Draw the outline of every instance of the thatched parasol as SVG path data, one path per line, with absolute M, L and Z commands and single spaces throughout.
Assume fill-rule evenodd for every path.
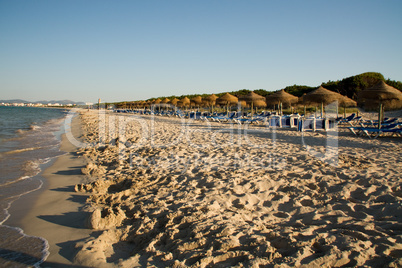
M 204 106 L 205 107 L 210 105 L 210 102 L 204 98 L 202 100 L 202 106 Z
M 216 103 L 220 105 L 226 105 L 227 107 L 227 113 L 229 113 L 229 106 L 232 105 L 233 105 L 238 103 L 238 98 L 228 93 L 225 93 L 225 94 L 217 99 L 216 98 Z
M 338 93 L 328 90 L 321 86 L 317 88 L 317 89 L 310 92 L 305 95 L 303 95 L 303 103 L 308 105 L 313 104 L 321 104 L 321 117 L 323 117 L 323 106 L 334 102 L 334 101 L 338 101 L 343 100 L 344 96 Z
M 204 104 L 207 106 L 211 106 L 211 112 L 213 112 L 213 106 L 215 105 L 216 101 L 219 98 L 214 94 L 212 94 L 208 96 L 203 99 Z
M 162 102 L 162 100 L 158 98 L 158 99 L 155 100 L 154 99 L 153 104 L 158 104 Z
M 303 102 L 309 104 L 324 104 L 326 105 L 340 99 L 342 95 L 324 88 L 324 87 L 321 86 L 317 88 L 317 89 L 310 92 L 303 96 Z
M 217 99 L 216 98 L 216 103 L 222 105 L 226 105 L 237 104 L 238 100 L 238 98 L 228 93 L 225 93 L 225 94 Z
M 381 104 L 388 109 L 402 109 L 402 92 L 395 88 L 386 84 L 384 81 L 381 81 L 372 87 L 359 92 L 358 97 L 358 103 L 368 109 L 377 108 Z
M 184 98 L 178 101 L 177 106 L 180 107 L 186 107 L 190 106 L 191 101 L 190 100 L 188 97 L 184 97 Z
M 161 103 L 166 104 L 170 102 L 171 101 L 167 98 L 166 98 L 162 100 Z
M 242 100 L 246 101 L 249 105 L 250 104 L 258 100 L 261 100 L 265 102 L 265 97 L 262 96 L 257 94 L 253 91 L 251 91 L 251 92 L 247 94 L 240 97 L 239 99 Z
M 246 95 L 241 96 L 239 99 L 246 102 L 247 104 L 251 105 L 251 106 L 252 116 L 253 114 L 253 107 L 266 107 L 266 101 L 265 97 L 262 96 L 255 93 L 255 92 L 252 91 Z
M 253 106 L 256 107 L 266 107 L 267 105 L 265 100 L 257 100 L 255 102 L 254 100 L 251 104 L 253 108 Z
M 281 104 L 279 103 L 290 105 L 297 103 L 298 99 L 299 98 L 295 96 L 284 91 L 284 89 L 282 89 L 266 97 L 266 100 L 267 104 Z
M 343 97 L 339 100 L 338 99 L 338 103 L 340 106 L 347 107 L 356 107 L 357 105 L 356 101 L 345 96 L 341 96 Z
M 282 89 L 266 97 L 266 100 L 267 104 L 274 105 L 280 105 L 281 109 L 280 113 L 282 113 L 282 104 L 289 106 L 298 102 L 298 97 L 295 96 L 284 91 L 284 89 Z
M 202 105 L 202 101 L 203 101 L 201 96 L 197 96 L 193 98 L 190 100 L 190 103 L 195 106 L 196 106 L 200 107 L 198 106 Z
M 388 110 L 397 109 L 402 109 L 402 92 L 395 88 L 386 84 L 384 81 L 381 81 L 372 87 L 359 92 L 358 97 L 358 103 L 367 109 L 379 108 L 379 122 L 378 126 L 380 129 L 384 110 L 385 110 L 385 106 Z
M 161 106 L 165 106 L 166 111 L 168 109 L 168 105 L 165 105 L 171 101 L 167 98 L 165 98 L 159 103 L 164 105 Z
M 211 106 L 215 105 L 216 101 L 218 98 L 215 94 L 212 94 L 204 98 L 205 100 L 209 102 L 209 105 L 213 105 Z
M 169 103 L 175 106 L 176 106 L 179 101 L 179 99 L 175 98 L 173 99 L 169 102 Z
M 338 99 L 338 104 L 343 107 L 344 107 L 344 117 L 346 117 L 346 107 L 356 107 L 357 105 L 356 101 L 345 96 L 341 96 L 343 97 L 339 100 Z

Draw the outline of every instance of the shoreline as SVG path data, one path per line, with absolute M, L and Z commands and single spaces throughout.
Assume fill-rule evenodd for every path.
M 85 177 L 81 173 L 81 169 L 85 164 L 85 159 L 76 157 L 76 147 L 69 142 L 65 133 L 61 135 L 60 151 L 66 152 L 50 162 L 50 164 L 38 175 L 44 178 L 42 188 L 30 194 L 22 196 L 20 199 L 14 202 L 10 210 L 11 218 L 5 224 L 21 228 L 26 235 L 39 237 L 47 240 L 49 254 L 47 258 L 41 265 L 41 267 L 70 267 L 74 266 L 75 244 L 80 240 L 87 238 L 92 231 L 84 226 L 87 213 L 81 210 L 88 195 L 80 193 L 75 193 L 74 188 L 75 184 L 82 183 Z M 72 121 L 71 129 L 75 137 L 79 137 L 81 130 L 79 119 L 76 116 Z M 24 207 L 26 203 L 30 204 L 28 207 Z

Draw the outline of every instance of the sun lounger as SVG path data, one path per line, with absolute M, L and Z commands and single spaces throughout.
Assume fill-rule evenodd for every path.
M 351 125 L 352 126 L 354 126 L 350 123 L 354 120 L 355 120 L 356 116 L 356 114 L 354 113 L 349 116 L 345 118 L 339 117 L 341 118 L 336 119 L 336 121 L 340 124 L 347 123 Z
M 350 127 L 348 128 L 355 136 L 364 135 L 370 138 L 378 138 L 381 134 L 388 133 L 396 134 L 396 135 L 400 136 L 402 132 L 402 123 L 395 123 L 391 124 L 388 124 L 382 125 L 380 129 L 377 127 Z
M 263 122 L 263 119 L 259 118 L 234 118 L 233 121 L 239 124 L 260 124 L 258 123 Z

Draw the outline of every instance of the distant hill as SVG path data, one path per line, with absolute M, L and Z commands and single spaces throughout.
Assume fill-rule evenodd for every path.
M 58 103 L 64 105 L 70 104 L 77 105 L 85 105 L 85 103 L 83 102 L 75 102 L 71 100 L 48 100 L 50 101 L 45 100 L 37 101 L 33 102 L 20 99 L 11 99 L 9 100 L 0 100 L 0 103 L 33 103 L 35 104 L 40 103 L 44 104 L 53 103 Z
M 2 102 L 7 103 L 30 103 L 26 101 L 21 99 L 12 99 L 10 100 L 0 100 L 0 103 L 4 103 Z

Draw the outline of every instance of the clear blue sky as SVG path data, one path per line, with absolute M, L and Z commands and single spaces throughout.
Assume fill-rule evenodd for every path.
M 29 0 L 0 0 L 0 99 L 22 98 L 31 101 L 57 99 L 70 99 L 75 101 L 94 102 L 99 98 L 105 101 L 139 100 L 162 96 L 202 93 L 217 93 L 242 89 L 263 89 L 274 91 L 294 84 L 316 86 L 329 80 L 336 80 L 369 71 L 380 72 L 387 78 L 402 81 L 402 0 L 374 1 L 367 0 L 297 1 L 264 1 L 212 0 L 155 1 L 49 0 L 45 1 Z

